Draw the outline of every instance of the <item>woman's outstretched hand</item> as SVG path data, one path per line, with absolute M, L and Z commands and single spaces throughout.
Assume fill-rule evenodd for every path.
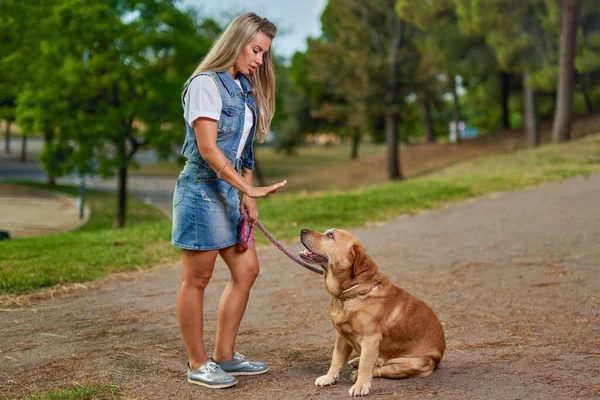
M 270 194 L 274 193 L 279 189 L 287 184 L 287 180 L 283 181 L 270 186 L 262 187 L 253 187 L 246 193 L 249 197 L 253 198 L 257 198 L 264 197 Z

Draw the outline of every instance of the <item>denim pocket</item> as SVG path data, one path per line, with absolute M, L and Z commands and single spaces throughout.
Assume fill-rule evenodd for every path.
M 226 105 L 226 104 L 222 106 L 222 112 L 228 115 L 229 116 L 236 116 L 240 114 L 243 110 L 242 110 L 237 107 L 233 105 Z
M 228 136 L 237 131 L 241 131 L 240 123 L 244 110 L 239 108 L 233 103 L 228 103 L 224 102 L 222 106 L 222 110 L 220 118 L 218 122 L 218 132 L 221 134 L 218 136 Z
M 184 198 L 185 191 L 187 186 L 188 176 L 185 174 L 180 174 L 177 181 L 174 192 L 173 199 L 173 206 L 174 208 L 182 202 Z

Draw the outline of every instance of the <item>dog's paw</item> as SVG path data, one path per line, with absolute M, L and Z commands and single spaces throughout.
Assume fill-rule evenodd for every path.
M 315 384 L 315 386 L 321 386 L 319 387 L 334 385 L 337 381 L 337 377 L 336 377 L 332 375 L 328 374 L 320 377 L 316 379 Z
M 349 396 L 352 397 L 361 397 L 366 396 L 369 394 L 370 388 L 371 387 L 370 383 L 356 383 L 350 388 L 349 392 Z
M 347 362 L 347 365 L 352 368 L 358 368 L 360 359 L 360 357 L 355 357 Z

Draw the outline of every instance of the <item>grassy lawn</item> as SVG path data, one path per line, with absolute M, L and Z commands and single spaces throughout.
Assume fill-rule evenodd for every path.
M 86 200 L 92 211 L 90 218 L 87 224 L 77 231 L 48 236 L 16 239 L 0 242 L 0 294 L 24 293 L 61 284 L 90 281 L 113 272 L 127 271 L 175 259 L 180 253 L 170 245 L 170 220 L 157 209 L 134 199 L 129 199 L 127 205 L 128 213 L 127 228 L 120 230 L 112 229 L 116 206 L 116 198 L 113 194 L 92 190 L 86 190 Z M 37 183 L 28 183 L 28 185 L 64 193 L 75 196 L 78 188 L 59 185 L 55 187 Z
M 292 175 L 306 171 L 313 171 L 346 163 L 350 158 L 350 144 L 345 144 L 331 146 L 307 146 L 299 147 L 296 153 L 290 156 L 276 151 L 270 146 L 255 145 L 256 158 L 266 179 L 284 179 Z M 138 168 L 131 171 L 134 175 L 157 176 L 177 176 L 184 165 L 171 161 L 148 165 L 142 165 Z M 385 145 L 364 143 L 360 147 L 360 156 L 365 156 L 385 152 Z
M 62 389 L 40 393 L 24 397 L 17 398 L 12 400 L 107 400 L 122 399 L 118 389 L 115 385 L 111 384 L 100 385 L 94 384 L 78 384 L 68 389 Z
M 261 221 L 277 239 L 297 238 L 301 228 L 324 230 L 331 227 L 348 228 L 364 226 L 367 222 L 388 220 L 404 214 L 413 214 L 423 210 L 440 207 L 466 199 L 501 191 L 506 191 L 577 176 L 587 176 L 600 172 L 600 135 L 596 134 L 562 145 L 551 145 L 504 155 L 492 156 L 465 162 L 424 177 L 357 188 L 345 191 L 334 191 L 281 193 L 259 201 Z M 151 211 L 142 203 L 130 203 L 129 226 L 121 230 L 111 230 L 115 199 L 110 195 L 95 193 L 88 195 L 92 211 L 92 220 L 80 231 L 39 238 L 16 239 L 0 242 L 0 294 L 21 294 L 60 284 L 89 281 L 113 272 L 142 268 L 179 258 L 179 252 L 170 245 L 170 222 L 157 212 Z M 257 243 L 265 245 L 269 241 L 257 230 Z M 76 189 L 62 187 L 57 190 L 72 191 Z M 344 168 L 341 160 L 336 168 Z

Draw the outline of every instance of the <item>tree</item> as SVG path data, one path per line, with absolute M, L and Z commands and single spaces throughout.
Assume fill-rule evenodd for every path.
M 0 4 L 0 118 L 6 121 L 5 151 L 10 153 L 10 126 L 16 119 L 17 95 L 29 79 L 30 74 L 34 72 L 34 66 L 37 58 L 39 41 L 43 38 L 46 33 L 39 22 L 44 19 L 55 0 L 50 0 L 43 2 L 32 0 L 2 0 Z M 25 132 L 22 137 L 21 160 L 26 161 L 26 136 Z
M 128 169 L 134 163 L 134 155 L 140 148 L 152 147 L 164 158 L 172 153 L 172 145 L 184 131 L 181 115 L 180 95 L 182 84 L 209 47 L 214 30 L 214 23 L 200 24 L 195 21 L 199 18 L 190 11 L 180 11 L 172 0 L 149 0 L 145 1 L 119 0 L 108 2 L 101 0 L 68 0 L 59 2 L 48 11 L 47 17 L 39 21 L 48 36 L 38 44 L 38 77 L 44 80 L 44 86 L 32 77 L 18 96 L 18 118 L 25 129 L 51 133 L 50 144 L 44 148 L 42 159 L 46 168 L 57 173 L 73 170 L 83 174 L 90 171 L 94 161 L 97 174 L 103 177 L 117 176 L 118 184 L 116 227 L 125 225 Z
M 433 100 L 442 93 L 447 93 L 451 100 L 451 113 L 453 122 L 456 126 L 465 117 L 461 103 L 464 97 L 459 94 L 459 82 L 463 88 L 473 85 L 480 85 L 486 81 L 486 77 L 496 72 L 496 64 L 481 35 L 470 32 L 465 32 L 460 26 L 457 6 L 453 0 L 445 0 L 426 2 L 415 0 L 399 0 L 397 4 L 397 11 L 402 19 L 418 28 L 419 32 L 415 37 L 416 46 L 420 60 L 419 70 L 415 77 L 417 85 L 414 92 L 422 99 Z M 424 119 L 428 114 L 424 108 Z M 457 144 L 461 138 L 457 136 Z
M 11 89 L 7 83 L 3 83 L 5 84 L 0 84 L 0 92 L 4 94 L 0 99 L 0 119 L 4 120 L 6 124 L 5 129 L 5 152 L 10 154 L 11 150 L 10 148 L 11 132 L 11 124 L 15 121 L 14 114 L 15 105 L 14 100 L 15 96 L 11 93 Z
M 483 2 L 476 0 L 456 0 L 458 18 L 463 31 L 484 35 L 486 42 L 495 52 L 501 70 L 510 73 L 517 73 L 522 76 L 523 98 L 526 133 L 530 146 L 536 146 L 540 143 L 537 119 L 536 76 L 546 66 L 552 65 L 554 54 L 552 43 L 552 33 L 545 29 L 544 24 L 549 17 L 551 11 L 548 4 L 548 0 L 533 0 L 525 2 L 518 2 L 511 0 L 491 0 Z
M 331 124 L 342 126 L 337 132 L 346 130 L 352 139 L 351 158 L 358 158 L 358 148 L 362 137 L 370 134 L 373 138 L 379 135 L 378 129 L 383 125 L 388 148 L 388 174 L 391 179 L 402 178 L 398 149 L 398 137 L 400 124 L 400 108 L 409 92 L 409 84 L 416 68 L 414 48 L 410 47 L 413 30 L 407 29 L 394 12 L 395 1 L 389 0 L 372 1 L 362 0 L 332 1 L 328 3 L 322 15 L 323 34 L 321 38 L 309 41 L 307 57 L 310 61 L 310 78 L 321 85 L 319 103 L 313 115 L 325 119 Z
M 578 29 L 582 0 L 564 0 L 563 11 L 562 29 L 560 49 L 560 70 L 557 88 L 557 101 L 555 112 L 552 135 L 555 142 L 565 141 L 570 139 L 570 133 L 574 87 L 575 67 L 574 63 L 576 51 L 577 31 Z
M 577 74 L 576 79 L 584 101 L 586 112 L 592 113 L 600 100 L 600 92 L 597 87 L 600 82 L 600 8 L 596 2 L 584 2 L 582 6 L 581 16 L 582 40 L 577 42 L 579 50 L 575 60 L 576 72 Z
M 11 55 L 15 50 L 15 42 L 18 42 L 18 29 L 14 11 L 17 6 L 11 1 L 0 2 L 0 119 L 5 120 L 6 125 L 5 142 L 5 152 L 10 154 L 10 124 L 14 121 L 15 95 L 14 88 L 11 84 L 12 79 L 9 77 L 9 73 L 5 59 Z
M 311 108 L 308 97 L 310 93 L 312 84 L 307 77 L 306 70 L 306 53 L 296 52 L 292 58 L 291 65 L 287 68 L 280 59 L 275 63 L 277 79 L 277 110 L 272 123 L 278 134 L 276 148 L 291 156 L 302 139 L 307 133 L 315 132 L 319 122 L 311 116 Z
M 372 95 L 374 91 L 369 73 L 370 65 L 380 64 L 381 60 L 373 54 L 372 42 L 369 36 L 370 30 L 366 25 L 363 0 L 352 0 L 348 1 L 332 0 L 327 5 L 321 16 L 323 31 L 322 37 L 308 42 L 307 58 L 310 78 L 322 86 L 323 95 L 313 114 L 316 118 L 323 118 L 333 125 L 341 126 L 337 133 L 343 135 L 347 132 L 352 139 L 351 158 L 355 160 L 358 156 L 358 147 L 362 136 L 371 131 L 372 117 L 371 107 L 374 103 Z
M 385 126 L 387 149 L 387 166 L 388 178 L 393 179 L 402 179 L 403 177 L 400 162 L 398 142 L 399 117 L 398 108 L 398 96 L 399 92 L 398 75 L 398 70 L 399 50 L 403 45 L 405 33 L 403 23 L 400 19 L 395 11 L 395 6 L 396 0 L 390 0 L 389 7 L 392 11 L 389 21 L 388 26 L 389 31 L 387 68 L 388 72 L 387 77 L 386 100 Z

